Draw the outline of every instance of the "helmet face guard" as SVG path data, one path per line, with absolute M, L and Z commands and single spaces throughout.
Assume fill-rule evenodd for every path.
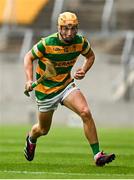
M 78 31 L 78 26 L 66 25 L 68 26 L 60 26 L 59 28 L 59 32 L 63 40 L 67 43 L 71 43 L 74 38 L 76 35 Z
M 67 43 L 71 43 L 74 38 L 76 35 L 78 31 L 78 21 L 77 17 L 74 13 L 67 12 L 60 14 L 60 15 L 58 19 L 58 29 L 61 36 L 63 40 Z

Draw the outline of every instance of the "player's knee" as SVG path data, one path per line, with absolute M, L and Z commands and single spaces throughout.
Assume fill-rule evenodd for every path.
M 81 117 L 86 117 L 90 116 L 90 112 L 88 108 L 85 107 L 81 109 L 80 113 Z
M 49 130 L 43 128 L 39 130 L 41 131 L 40 132 L 42 136 L 45 135 L 47 135 L 49 131 Z
M 92 119 L 92 117 L 91 113 L 87 107 L 85 107 L 81 110 L 80 115 L 83 120 L 84 121 Z

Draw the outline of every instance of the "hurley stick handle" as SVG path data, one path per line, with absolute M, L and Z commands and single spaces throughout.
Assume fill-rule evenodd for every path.
M 45 79 L 45 74 L 42 76 L 37 80 L 32 83 L 31 87 L 34 88 L 40 83 L 41 83 L 42 80 Z M 30 91 L 26 90 L 25 89 L 24 94 L 29 97 L 30 96 L 29 92 L 31 91 L 29 90 Z
M 44 74 L 37 80 L 33 82 L 31 87 L 34 88 L 39 84 L 46 78 L 48 78 L 56 76 L 57 74 L 53 64 L 49 61 L 47 62 L 46 63 L 46 69 Z M 30 96 L 29 92 L 31 91 L 25 90 L 24 93 L 26 96 Z

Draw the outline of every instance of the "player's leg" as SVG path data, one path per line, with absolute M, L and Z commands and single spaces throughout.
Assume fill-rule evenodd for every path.
M 24 154 L 26 158 L 28 161 L 32 161 L 33 160 L 35 151 L 37 138 L 43 135 L 46 135 L 49 131 L 51 125 L 53 113 L 55 111 L 51 111 L 47 112 L 39 112 L 38 117 L 39 119 L 37 124 L 36 122 L 35 126 L 34 124 L 26 139 L 26 145 L 24 149 Z
M 84 131 L 88 141 L 89 141 L 90 144 L 93 144 L 98 143 L 98 139 L 96 129 L 93 118 L 92 117 L 91 113 L 89 109 L 86 101 L 83 95 L 80 91 L 81 90 L 75 90 L 73 91 L 64 99 L 63 104 L 70 109 L 75 112 L 81 117 L 83 121 Z
M 92 148 L 95 159 L 97 165 L 102 166 L 106 164 L 104 163 L 108 163 L 112 161 L 115 157 L 115 155 L 114 154 L 106 155 L 105 154 L 100 152 L 99 145 L 96 128 L 92 115 L 90 111 L 87 103 L 85 98 L 81 92 L 80 90 L 74 90 L 64 99 L 63 104 L 70 109 L 75 112 L 80 116 L 83 121 L 83 124 L 85 135 L 86 136 L 88 141 Z M 99 162 L 98 160 L 99 158 Z
M 48 112 L 39 112 L 38 115 L 39 120 L 37 124 L 33 125 L 33 126 L 29 134 L 29 135 L 33 141 L 37 139 L 39 137 L 43 135 L 46 135 L 48 132 L 50 128 L 52 120 L 53 112 L 55 111 L 50 111 Z

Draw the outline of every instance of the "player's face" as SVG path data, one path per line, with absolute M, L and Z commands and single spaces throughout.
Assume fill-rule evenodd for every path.
M 68 43 L 71 43 L 72 41 L 76 35 L 78 31 L 78 26 L 74 25 L 76 26 L 72 25 L 69 25 L 65 26 L 61 26 L 60 29 L 60 34 L 63 40 Z

